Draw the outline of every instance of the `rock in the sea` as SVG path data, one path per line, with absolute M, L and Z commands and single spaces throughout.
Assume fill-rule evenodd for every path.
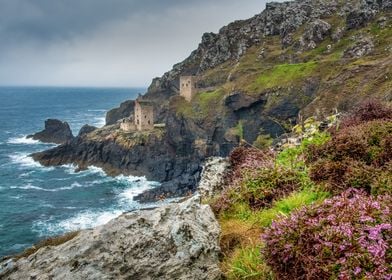
M 68 123 L 55 119 L 47 119 L 45 122 L 45 128 L 43 131 L 27 136 L 27 138 L 31 138 L 35 140 L 38 140 L 45 143 L 49 143 L 62 144 L 67 142 L 73 139 L 74 138 L 72 132 Z
M 198 190 L 202 198 L 208 198 L 213 196 L 219 192 L 222 188 L 224 184 L 224 175 L 228 172 L 230 165 L 228 158 L 216 157 L 211 157 L 205 162 L 201 176 L 201 179 L 198 186 Z
M 222 275 L 218 265 L 220 253 L 219 242 L 220 227 L 208 205 L 201 205 L 199 195 L 178 204 L 174 203 L 150 210 L 144 210 L 127 213 L 113 220 L 107 224 L 90 230 L 83 230 L 74 238 L 59 246 L 42 248 L 32 255 L 15 262 L 10 270 L 4 270 L 0 275 L 0 279 L 59 279 L 63 280 L 86 279 L 182 279 L 221 279 Z
M 87 124 L 83 126 L 80 130 L 78 134 L 78 137 L 80 137 L 90 133 L 96 130 L 97 129 L 99 128 Z

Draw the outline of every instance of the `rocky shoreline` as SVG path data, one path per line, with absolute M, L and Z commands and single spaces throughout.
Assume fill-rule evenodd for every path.
M 214 194 L 217 183 L 221 181 L 222 173 L 215 170 L 223 171 L 228 167 L 225 159 L 213 158 L 203 171 L 203 191 L 199 194 L 186 198 L 181 201 L 156 208 L 140 210 L 126 213 L 104 225 L 93 229 L 83 230 L 64 243 L 56 246 L 45 246 L 30 255 L 18 259 L 10 258 L 0 262 L 0 279 L 6 279 L 112 279 L 199 279 L 214 280 L 223 279 L 223 275 L 219 267 L 221 256 L 219 244 L 220 227 L 209 205 L 202 204 L 200 200 L 205 199 Z

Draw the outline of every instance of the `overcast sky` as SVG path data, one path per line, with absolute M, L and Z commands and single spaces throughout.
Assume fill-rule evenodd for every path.
M 175 64 L 188 56 L 197 46 L 204 32 L 217 32 L 219 28 L 237 19 L 246 19 L 264 10 L 266 0 L 0 0 L 0 85 L 41 85 L 66 86 L 147 86 L 153 77 L 160 76 Z

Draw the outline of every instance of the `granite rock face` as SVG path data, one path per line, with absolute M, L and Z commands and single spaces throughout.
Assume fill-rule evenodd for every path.
M 2 272 L 1 279 L 34 279 L 38 280 L 49 279 L 74 280 L 83 279 L 133 279 L 137 280 L 158 279 L 203 279 L 210 280 L 221 279 L 222 275 L 218 265 L 220 252 L 219 243 L 220 228 L 209 206 L 200 204 L 200 197 L 196 196 L 181 203 L 176 203 L 150 210 L 142 210 L 124 214 L 105 225 L 89 230 L 83 230 L 73 239 L 59 246 L 42 248 L 32 255 L 12 263 L 8 263 L 7 269 Z
M 228 158 L 216 157 L 208 158 L 204 164 L 203 169 L 198 187 L 198 191 L 202 197 L 207 199 L 217 194 L 221 190 L 224 185 L 224 177 L 230 168 L 230 164 Z
M 331 31 L 331 25 L 323 20 L 318 19 L 308 24 L 308 25 L 302 37 L 301 38 L 301 46 L 302 44 L 305 49 L 311 49 L 315 47 L 316 47 L 317 43 L 323 41 L 326 37 L 330 35 Z
M 360 38 L 350 47 L 344 51 L 344 55 L 342 55 L 346 58 L 359 58 L 366 55 L 371 54 L 374 48 L 374 44 L 371 38 L 364 37 L 366 38 Z
M 74 138 L 72 134 L 72 132 L 68 123 L 55 119 L 49 119 L 45 121 L 45 129 L 42 131 L 26 137 L 31 138 L 35 140 L 38 140 L 45 143 L 49 143 L 62 144 L 67 142 L 73 139 Z
M 111 125 L 116 124 L 117 121 L 128 117 L 132 115 L 134 111 L 134 106 L 135 104 L 133 100 L 129 100 L 119 104 L 121 105 L 117 108 L 112 109 L 106 113 L 106 125 Z

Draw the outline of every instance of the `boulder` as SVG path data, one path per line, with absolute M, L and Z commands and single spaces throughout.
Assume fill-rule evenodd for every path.
M 208 158 L 204 164 L 203 169 L 198 187 L 198 191 L 203 199 L 207 199 L 217 194 L 221 191 L 224 184 L 224 178 L 228 171 L 230 166 L 229 160 L 227 158 L 217 157 Z
M 306 49 L 310 49 L 315 48 L 316 45 L 321 42 L 328 36 L 331 34 L 331 25 L 323 20 L 318 19 L 313 21 L 309 24 L 307 26 L 304 33 L 301 38 L 301 45 Z
M 371 38 L 365 37 L 364 38 L 360 38 L 351 46 L 344 51 L 343 57 L 346 58 L 359 58 L 363 56 L 367 55 L 373 52 L 374 46 L 374 44 Z
M 11 265 L 7 264 L 8 269 L 3 270 L 0 275 L 0 279 L 59 279 L 63 280 L 86 279 L 204 279 L 221 279 L 222 275 L 218 265 L 220 253 L 219 242 L 220 227 L 209 205 L 200 205 L 200 197 L 196 196 L 181 203 L 174 203 L 158 208 L 127 213 L 111 221 L 105 225 L 89 230 L 84 230 L 71 240 L 58 246 L 51 246 L 42 248 L 29 257 L 17 260 Z
M 346 18 L 346 23 L 347 29 L 357 29 L 366 26 L 370 20 L 372 20 L 375 14 L 375 11 L 370 9 L 371 8 L 365 8 L 363 9 L 355 9 L 348 13 L 347 17 Z
M 99 128 L 87 124 L 83 126 L 80 130 L 78 134 L 78 137 L 81 137 L 94 131 Z
M 36 133 L 32 135 L 28 135 L 27 138 L 31 138 L 35 140 L 38 140 L 45 143 L 49 143 L 62 144 L 67 142 L 73 139 L 74 138 L 72 134 L 72 132 L 68 123 L 55 119 L 49 119 L 45 121 L 45 128 L 43 131 Z

